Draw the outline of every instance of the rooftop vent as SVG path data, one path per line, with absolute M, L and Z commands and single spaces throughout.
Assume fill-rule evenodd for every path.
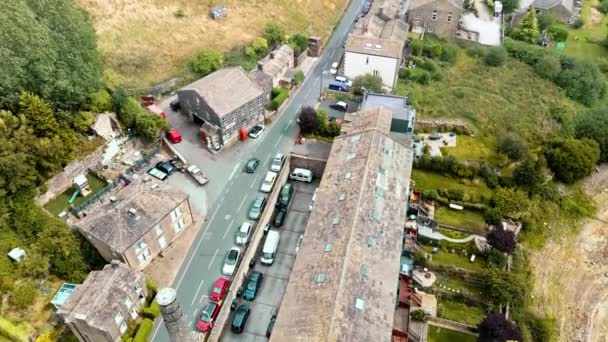
M 318 273 L 315 279 L 316 283 L 324 283 L 326 279 L 326 274 L 324 273 Z
M 375 248 L 376 244 L 376 238 L 372 236 L 371 236 L 369 237 L 368 238 L 367 243 L 368 247 L 373 248 Z
M 375 210 L 373 212 L 372 210 L 371 218 L 375 221 L 380 222 L 381 218 L 381 213 Z
M 110 203 L 114 203 L 118 202 L 118 199 L 114 196 L 110 196 L 109 199 Z
M 338 216 L 336 216 L 333 220 L 332 224 L 334 225 L 338 225 L 340 222 L 341 218 L 338 214 Z
M 341 201 L 345 200 L 346 196 L 346 193 L 345 192 L 341 192 L 340 194 L 339 192 L 338 200 Z
M 356 136 L 352 136 L 351 139 L 352 142 L 356 142 L 360 141 L 361 136 L 359 135 L 354 135 Z
M 350 172 L 346 172 L 344 178 L 347 179 L 351 179 L 352 175 L 352 173 Z
M 134 208 L 130 208 L 128 211 L 129 215 L 135 217 L 137 214 L 137 210 Z
M 331 252 L 332 250 L 332 244 L 328 243 L 325 246 L 324 251 L 327 252 Z
M 365 308 L 365 301 L 359 298 L 356 298 L 355 305 L 355 307 L 359 310 L 363 311 Z
M 362 265 L 361 270 L 361 274 L 366 278 L 368 277 L 369 273 L 369 269 L 366 265 Z

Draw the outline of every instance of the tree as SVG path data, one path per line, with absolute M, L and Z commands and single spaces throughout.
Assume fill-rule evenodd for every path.
M 16 306 L 21 309 L 27 308 L 29 306 L 33 304 L 37 296 L 37 290 L 32 284 L 26 283 L 16 288 L 13 292 L 10 298 L 11 302 Z
M 91 112 L 79 112 L 76 117 L 73 126 L 76 130 L 82 133 L 86 133 L 90 131 L 95 121 L 95 114 Z
M 383 84 L 382 78 L 380 76 L 376 76 L 371 74 L 364 74 L 366 75 L 357 76 L 353 81 L 352 90 L 354 94 L 361 95 L 364 93 L 364 90 L 368 92 L 379 93 L 384 93 Z
M 525 186 L 532 190 L 539 186 L 543 183 L 545 179 L 544 172 L 546 163 L 542 155 L 538 160 L 534 160 L 529 157 L 520 163 L 515 169 L 513 173 L 513 178 L 514 182 L 518 185 Z
M 556 56 L 550 55 L 546 55 L 537 60 L 533 67 L 535 72 L 540 76 L 547 79 L 552 80 L 561 72 L 561 64 L 559 60 Z
M 484 61 L 487 65 L 495 67 L 503 65 L 507 60 L 508 59 L 508 55 L 506 50 L 502 47 L 491 47 L 488 52 L 484 58 Z
M 559 20 L 549 11 L 544 11 L 537 15 L 538 24 L 540 32 L 541 31 L 543 31 L 556 24 L 559 24 Z
M 139 115 L 139 113 L 142 109 L 139 103 L 133 97 L 128 97 L 125 101 L 123 105 L 118 112 L 118 117 L 122 123 L 125 127 L 130 128 L 134 127 L 136 120 Z
M 500 188 L 496 191 L 494 200 L 495 206 L 503 215 L 508 216 L 514 218 L 518 218 L 528 209 L 529 203 L 527 194 L 522 191 L 511 188 Z
M 515 9 L 519 8 L 519 0 L 504 0 L 502 1 L 503 5 L 503 14 L 508 14 L 512 13 Z
M 479 336 L 477 342 L 492 342 L 523 341 L 521 334 L 517 328 L 512 322 L 507 320 L 505 316 L 502 313 L 494 312 L 489 314 L 479 323 L 478 328 Z
M 491 225 L 497 226 L 501 223 L 503 218 L 502 215 L 501 211 L 497 208 L 489 207 L 484 210 L 484 218 L 486 222 L 487 223 Z
M 563 27 L 559 24 L 554 24 L 548 28 L 548 33 L 552 40 L 559 42 L 563 42 L 567 40 L 569 34 L 567 29 Z
M 268 23 L 264 29 L 264 36 L 267 41 L 270 48 L 274 48 L 285 41 L 286 33 L 283 27 L 276 23 Z
M 303 82 L 305 77 L 304 73 L 300 70 L 299 70 L 295 72 L 294 77 L 295 82 L 299 85 Z
M 91 100 L 91 111 L 98 113 L 108 112 L 112 110 L 112 97 L 108 91 L 103 88 L 92 95 Z
M 578 139 L 587 138 L 596 141 L 599 145 L 601 153 L 600 155 L 600 159 L 603 163 L 608 161 L 608 107 L 598 107 L 587 111 L 578 116 L 575 123 L 575 134 Z
M 591 174 L 600 158 L 600 152 L 599 145 L 595 141 L 588 139 L 579 140 L 571 138 L 563 140 L 555 140 L 549 143 L 545 146 L 544 153 L 548 165 L 555 175 L 557 179 L 566 183 L 570 184 Z
M 223 67 L 223 57 L 221 53 L 216 50 L 212 49 L 205 49 L 195 57 L 191 64 L 192 70 L 202 76 L 205 76 Z
M 525 288 L 520 280 L 513 273 L 494 268 L 485 268 L 480 274 L 480 278 L 481 284 L 480 288 L 482 295 L 489 303 L 491 307 L 503 306 L 509 303 L 514 307 L 518 307 L 524 302 L 526 295 Z
M 504 253 L 494 248 L 488 248 L 484 253 L 489 266 L 498 269 L 505 269 L 507 262 L 507 258 L 504 254 Z
M 38 278 L 42 278 L 46 277 L 49 273 L 50 261 L 48 256 L 35 249 L 32 249 L 27 252 L 26 256 L 19 264 L 20 273 L 27 277 Z
M 317 112 L 313 107 L 307 106 L 303 107 L 298 117 L 299 121 L 299 125 L 303 134 L 311 134 L 317 130 Z
M 34 134 L 40 137 L 51 137 L 56 135 L 59 130 L 59 126 L 53 114 L 53 112 L 46 102 L 39 97 L 30 93 L 22 93 L 19 98 L 19 114 L 24 115 L 27 120 L 29 125 L 33 128 Z
M 496 141 L 496 147 L 497 151 L 506 155 L 513 160 L 519 160 L 526 155 L 528 150 L 527 145 L 523 139 L 518 135 L 512 132 L 498 134 Z
M 413 255 L 412 254 L 412 259 L 415 265 L 422 267 L 425 267 L 427 264 L 427 258 L 425 252 L 418 250 L 417 249 Z
M 424 322 L 428 319 L 426 312 L 421 309 L 417 309 L 419 310 L 415 310 L 410 313 L 411 318 L 413 321 Z
M 151 140 L 156 141 L 159 137 L 159 131 L 169 132 L 169 127 L 166 121 L 161 117 L 156 115 L 152 115 L 143 111 L 140 111 L 137 116 L 135 122 L 135 128 L 138 134 Z
M 513 232 L 506 230 L 504 230 L 500 227 L 496 227 L 488 233 L 486 237 L 489 244 L 494 248 L 504 253 L 511 254 L 515 249 L 516 245 L 515 236 Z
M 418 39 L 414 40 L 409 43 L 410 47 L 412 50 L 412 55 L 419 57 L 421 57 L 423 52 L 424 44 L 421 40 L 416 40 Z
M 0 69 L 2 73 L 0 80 L 0 108 L 13 109 L 20 92 L 25 91 L 37 95 L 49 102 L 53 108 L 74 109 L 80 108 L 89 101 L 89 96 L 100 88 L 101 62 L 96 47 L 96 34 L 87 14 L 70 0 L 58 0 L 54 1 L 0 1 Z
M 512 32 L 510 36 L 515 39 L 526 42 L 532 44 L 537 44 L 540 34 L 538 25 L 538 21 L 536 17 L 536 13 L 534 9 L 530 8 L 528 12 L 517 26 Z
M 560 87 L 564 89 L 567 96 L 585 105 L 590 106 L 594 104 L 604 96 L 606 91 L 606 82 L 597 65 L 589 61 L 585 60 L 562 56 L 560 62 L 562 71 L 554 78 L 554 82 Z
M 252 41 L 251 46 L 255 51 L 258 55 L 265 55 L 268 51 L 269 47 L 268 43 L 266 39 L 261 37 L 256 38 Z
M 322 136 L 327 136 L 328 124 L 328 118 L 327 111 L 323 109 L 318 109 L 316 112 L 316 128 L 315 133 L 317 133 Z
M 304 51 L 308 46 L 308 37 L 300 33 L 296 33 L 289 38 L 289 44 L 292 48 L 293 49 L 295 54 L 298 55 Z

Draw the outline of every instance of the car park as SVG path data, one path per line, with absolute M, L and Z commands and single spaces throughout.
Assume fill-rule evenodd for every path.
M 271 163 L 270 170 L 276 172 L 280 171 L 281 168 L 285 160 L 285 155 L 281 153 L 277 153 Z
M 248 243 L 249 241 L 252 225 L 248 222 L 244 222 L 240 227 L 238 233 L 237 232 L 236 243 L 238 245 L 244 245 Z
M 197 321 L 196 326 L 199 331 L 204 332 L 209 331 L 212 327 L 213 323 L 217 317 L 219 313 L 221 307 L 219 303 L 213 302 L 209 302 L 203 309 Z
M 215 282 L 213 286 L 213 288 L 210 295 L 210 300 L 217 302 L 218 302 L 222 301 L 228 290 L 230 285 L 230 280 L 227 279 L 223 277 L 219 277 Z
M 227 253 L 225 261 L 222 269 L 222 273 L 229 276 L 233 275 L 238 265 L 241 255 L 241 249 L 237 247 L 232 247 L 228 253 Z
M 257 271 L 252 273 L 249 279 L 244 292 L 243 297 L 245 300 L 252 301 L 254 300 L 257 294 L 262 282 L 263 278 L 263 274 Z
M 157 162 L 156 168 L 165 173 L 169 175 L 170 175 L 176 171 L 176 168 L 168 161 L 162 161 L 158 163 Z
M 332 75 L 336 75 L 338 71 L 338 69 L 339 63 L 337 62 L 333 62 L 330 69 L 330 74 Z
M 266 335 L 267 338 L 270 338 L 271 334 L 277 318 L 278 313 L 273 313 L 267 328 Z
M 266 203 L 266 198 L 263 196 L 258 196 L 253 202 L 249 211 L 248 215 L 249 219 L 255 220 L 259 219 L 259 218 L 265 207 Z
M 231 330 L 236 333 L 242 333 L 244 329 L 249 316 L 251 311 L 248 305 L 242 304 L 244 305 L 239 306 L 236 311 L 231 325 Z
M 255 173 L 256 170 L 259 164 L 259 159 L 253 158 L 252 158 L 248 160 L 245 166 L 245 171 L 248 173 Z
M 293 196 L 293 185 L 290 183 L 286 183 L 282 188 L 276 203 L 276 208 L 287 208 Z
M 278 208 L 275 214 L 274 220 L 273 221 L 273 225 L 276 227 L 281 227 L 285 221 L 287 210 L 286 208 Z
M 249 133 L 249 137 L 256 139 L 263 133 L 265 127 L 262 125 L 257 125 L 253 127 Z
M 330 105 L 330 108 L 340 111 L 345 112 L 347 112 L 348 108 L 348 104 L 347 103 L 342 101 L 339 101 L 335 103 Z
M 272 171 L 268 171 L 265 178 L 262 183 L 260 190 L 261 192 L 270 193 L 272 190 L 275 183 L 278 174 Z
M 182 141 L 182 137 L 180 133 L 177 129 L 173 128 L 167 133 L 168 140 L 169 139 L 173 144 L 178 143 Z
M 150 176 L 154 177 L 162 181 L 163 181 L 169 176 L 164 172 L 155 167 L 150 169 L 147 172 Z

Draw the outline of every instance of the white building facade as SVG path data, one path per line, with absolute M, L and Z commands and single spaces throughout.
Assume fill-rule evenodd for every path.
M 398 77 L 399 66 L 400 62 L 398 58 L 377 55 L 351 51 L 346 51 L 344 62 L 344 72 L 345 76 L 351 79 L 361 75 L 370 74 L 381 77 L 384 85 L 388 88 L 393 89 Z

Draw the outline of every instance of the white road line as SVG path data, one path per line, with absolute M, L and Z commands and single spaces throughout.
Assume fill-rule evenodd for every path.
M 246 197 L 244 197 L 237 211 L 238 213 L 242 208 L 246 199 Z
M 267 166 L 269 161 L 271 157 L 271 155 L 268 155 L 268 156 L 265 160 L 263 165 L 266 166 Z
M 230 181 L 234 176 L 240 166 L 240 162 L 236 164 L 229 178 Z
M 216 257 L 219 250 L 219 248 L 217 249 L 216 250 L 209 264 L 208 269 L 209 271 L 210 269 L 210 268 L 215 258 Z
M 228 233 L 231 229 L 232 225 L 234 221 L 235 220 L 231 220 L 231 221 L 226 230 L 223 236 L 223 239 L 225 239 L 228 234 Z
M 258 176 L 259 175 L 256 175 L 250 187 L 250 189 L 254 189 L 253 188 L 256 184 Z
M 201 303 L 205 300 L 204 299 L 208 297 L 208 295 L 202 295 L 199 301 L 199 304 L 203 304 Z
M 205 280 L 203 280 L 199 285 L 199 286 L 196 292 L 194 297 L 193 297 L 191 305 L 193 305 L 196 299 L 197 298 L 203 284 L 204 284 Z
M 286 130 L 289 129 L 289 128 L 293 122 L 293 120 L 290 120 L 286 127 Z
M 217 213 L 220 207 L 221 206 L 217 206 L 216 209 L 211 217 L 211 219 L 209 221 L 208 225 L 214 220 L 215 216 Z
M 278 139 L 277 139 L 274 145 L 275 149 L 277 147 L 281 140 L 281 138 L 280 138 Z
M 312 91 L 312 88 L 309 88 L 308 91 L 307 91 L 305 96 L 308 97 L 309 96 L 311 91 Z
M 180 278 L 175 287 L 175 289 L 179 289 L 179 288 L 188 269 L 194 257 L 195 256 L 200 245 L 204 239 L 205 236 L 209 230 L 209 225 L 207 225 L 207 229 L 204 232 L 196 246 L 191 256 L 189 261 L 186 266 Z

